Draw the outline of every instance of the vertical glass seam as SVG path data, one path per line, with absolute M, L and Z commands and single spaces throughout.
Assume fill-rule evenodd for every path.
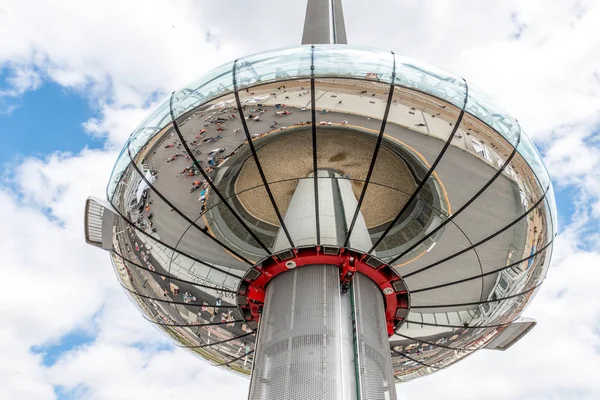
M 254 145 L 245 119 L 237 86 L 236 73 L 238 59 L 233 62 L 232 75 L 234 94 L 236 100 L 236 104 L 240 118 L 250 150 L 255 161 L 256 166 L 270 201 L 282 228 L 291 248 L 295 247 L 292 239 L 286 226 L 283 218 L 277 205 L 265 175 Z M 268 254 L 272 253 L 269 250 Z
M 391 51 L 393 62 L 392 77 L 389 89 L 388 97 L 380 129 L 372 158 L 358 202 L 349 228 L 342 247 L 347 247 L 353 230 L 364 200 L 377 159 L 379 151 L 383 138 L 394 93 L 396 73 L 395 70 L 396 68 L 395 53 Z
M 236 252 L 228 246 L 223 243 L 218 239 L 214 237 L 208 233 L 206 228 L 202 228 L 190 219 L 184 214 L 176 207 L 146 179 L 132 159 L 132 165 L 133 167 L 141 178 L 153 191 L 157 195 L 179 215 L 190 224 L 196 228 L 206 236 L 219 245 L 224 249 L 228 251 L 240 259 L 251 265 L 255 264 L 248 260 L 244 257 Z M 131 153 L 129 153 L 130 157 L 131 159 Z
M 270 250 L 265 245 L 247 225 L 240 216 L 236 213 L 217 188 L 201 166 L 189 147 L 180 130 L 174 114 L 172 106 L 173 92 L 170 98 L 170 113 L 173 126 L 182 144 L 193 163 L 202 175 L 211 188 L 219 198 L 220 200 L 238 221 L 266 253 L 266 254 L 270 254 Z
M 157 242 L 163 245 L 171 250 L 202 264 L 210 268 L 212 268 L 229 276 L 234 277 L 239 279 L 240 277 L 236 275 L 212 265 L 208 262 L 202 260 L 179 250 L 171 245 L 159 239 L 157 239 L 141 229 L 134 224 L 122 214 L 120 210 L 111 202 L 111 204 L 116 212 L 122 220 L 137 231 Z
M 313 183 L 314 189 L 315 209 L 316 231 L 316 245 L 319 246 L 321 242 L 320 227 L 319 202 L 318 185 L 317 142 L 316 116 L 315 79 L 315 75 L 314 54 L 315 46 L 311 44 L 311 75 L 310 79 L 311 85 L 311 106 L 312 128 L 312 141 L 313 149 L 312 147 L 313 167 Z

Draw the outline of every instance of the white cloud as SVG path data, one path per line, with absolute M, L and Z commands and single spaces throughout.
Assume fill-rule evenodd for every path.
M 49 80 L 82 93 L 99 113 L 82 126 L 86 133 L 107 138 L 107 150 L 51 155 L 43 159 L 27 158 L 13 168 L 11 186 L 0 186 L 0 248 L 5 284 L 0 292 L 0 375 L 6 378 L 0 388 L 0 398 L 50 399 L 57 384 L 85 399 L 134 399 L 187 397 L 198 394 L 208 398 L 244 398 L 248 381 L 216 369 L 182 351 L 162 349 L 167 340 L 142 319 L 118 288 L 105 253 L 83 244 L 83 203 L 88 194 L 102 197 L 118 148 L 158 98 L 220 63 L 248 53 L 299 43 L 304 2 L 222 0 L 217 2 L 171 1 L 0 1 L 0 39 L 0 67 L 8 70 L 4 97 L 18 97 Z M 351 43 L 387 48 L 450 70 L 475 82 L 518 118 L 524 129 L 545 146 L 547 166 L 557 182 L 580 199 L 573 223 L 560 234 L 548 280 L 526 314 L 538 318 L 539 326 L 507 353 L 482 352 L 440 373 L 399 387 L 401 398 L 446 399 L 600 399 L 598 325 L 600 306 L 596 294 L 600 279 L 596 266 L 600 264 L 597 235 L 587 225 L 591 217 L 600 218 L 600 150 L 597 131 L 600 112 L 600 35 L 596 34 L 600 18 L 600 3 L 589 1 L 395 1 L 373 0 L 369 2 L 345 1 L 347 29 Z M 92 343 L 70 350 L 51 367 L 42 366 L 42 356 L 31 353 L 30 346 L 50 344 L 74 329 L 89 329 L 98 335 Z M 16 105 L 0 101 L 0 108 Z
M 70 0 L 61 0 L 50 2 L 32 0 L 15 2 L 3 0 L 0 5 L 4 11 L 0 28 L 0 37 L 8 38 L 0 50 L 0 65 L 14 63 L 33 65 L 49 78 L 64 86 L 85 90 L 85 94 L 93 94 L 94 99 L 105 99 L 118 105 L 142 105 L 147 97 L 157 91 L 165 93 L 198 75 L 199 71 L 210 68 L 235 56 L 235 48 L 226 43 L 216 46 L 205 41 L 206 21 L 187 17 L 193 10 L 191 1 L 181 1 L 175 6 L 170 1 L 158 0 L 153 2 L 137 1 L 122 2 L 115 0 L 82 2 Z
M 591 217 L 596 219 L 600 218 L 600 147 L 598 141 L 600 129 L 600 119 L 593 122 L 583 121 L 577 124 L 562 126 L 552 131 L 547 145 L 545 162 L 551 175 L 561 188 L 572 188 L 579 200 L 580 206 L 583 202 L 591 211 Z
M 63 387 L 65 391 L 83 390 L 88 400 L 121 399 L 178 398 L 188 396 L 192 393 L 200 393 L 208 398 L 242 398 L 247 389 L 248 380 L 216 369 L 179 349 L 162 349 L 169 341 L 142 318 L 135 307 L 130 304 L 125 295 L 120 291 L 114 291 L 105 299 L 105 304 L 94 325 L 98 330 L 98 336 L 93 343 L 82 347 L 65 355 L 53 366 L 47 370 L 48 379 L 53 385 Z
M 113 146 L 118 148 L 123 144 L 147 114 L 149 114 L 154 108 L 158 106 L 158 103 L 152 103 L 150 106 L 142 108 L 132 107 L 116 107 L 109 105 L 102 106 L 100 110 L 100 117 L 90 119 L 83 124 L 83 129 L 88 133 L 95 137 L 102 137 L 107 139 L 107 144 L 109 147 Z
M 0 96 L 17 96 L 23 94 L 25 91 L 37 89 L 41 83 L 41 79 L 38 73 L 32 68 L 26 65 L 27 66 L 16 66 L 12 68 L 12 75 L 6 78 L 6 82 L 9 89 L 0 91 Z
M 10 277 L 10 281 L 0 293 L 0 314 L 17 336 L 33 344 L 50 340 L 74 328 L 102 305 L 107 288 L 112 285 L 112 278 L 97 250 L 81 245 L 83 205 L 89 191 L 100 195 L 108 175 L 106 171 L 115 156 L 106 153 L 85 151 L 79 156 L 53 156 L 46 160 L 26 160 L 15 170 L 16 190 L 23 195 L 19 201 L 15 197 L 15 193 L 4 190 L 0 191 L 0 238 L 2 253 L 2 274 Z M 49 214 L 56 219 L 52 220 L 47 218 Z

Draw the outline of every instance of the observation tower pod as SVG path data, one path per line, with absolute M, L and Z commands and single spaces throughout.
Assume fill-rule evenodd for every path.
M 392 52 L 347 44 L 341 1 L 311 0 L 308 4 L 302 45 L 255 54 L 224 64 L 167 97 L 133 132 L 116 161 L 104 200 L 88 198 L 85 213 L 85 241 L 109 252 L 117 279 L 143 316 L 179 346 L 216 366 L 250 377 L 250 399 L 396 399 L 395 385 L 442 370 L 480 349 L 507 350 L 535 326 L 536 321 L 520 316 L 546 277 L 557 227 L 554 194 L 550 178 L 535 147 L 516 121 L 465 79 Z

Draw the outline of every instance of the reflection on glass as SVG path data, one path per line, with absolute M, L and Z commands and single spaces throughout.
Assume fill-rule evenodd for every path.
M 166 125 L 171 122 L 170 109 L 170 97 L 168 97 L 162 101 L 156 110 L 149 115 L 134 131 L 130 137 L 126 145 L 130 152 L 132 157 L 136 156 L 141 149 L 147 145 L 148 141 L 152 139 L 156 134 L 164 129 Z
M 505 112 L 489 100 L 487 96 L 481 92 L 481 90 L 469 83 L 469 96 L 466 110 L 473 115 L 480 119 L 499 133 L 510 143 L 515 147 L 520 140 L 521 133 L 519 124 Z
M 237 86 L 240 91 L 248 87 L 261 83 L 276 81 L 284 81 L 297 78 L 310 76 L 311 56 L 311 46 L 301 46 L 260 53 L 239 59 L 236 63 L 236 72 Z
M 167 98 L 132 134 L 118 158 L 107 189 L 108 198 L 120 216 L 114 219 L 112 257 L 117 277 L 141 312 L 181 346 L 213 363 L 247 375 L 251 371 L 255 337 L 238 310 L 235 296 L 241 277 L 258 260 L 291 247 L 316 246 L 318 225 L 323 245 L 346 246 L 392 264 L 411 292 L 411 311 L 399 333 L 390 339 L 396 380 L 404 381 L 442 369 L 489 343 L 503 327 L 521 314 L 547 273 L 557 221 L 554 195 L 547 172 L 532 141 L 520 129 L 519 124 L 480 92 L 459 77 L 393 53 L 356 46 L 315 45 L 281 49 L 245 57 L 216 68 Z M 460 126 L 455 126 L 467 97 L 466 112 Z M 502 229 L 502 233 L 474 246 Z M 385 130 L 380 129 L 387 109 Z M 535 206 L 549 187 L 545 200 Z M 173 125 L 170 104 L 179 133 Z M 311 94 L 311 77 L 316 89 Z
M 378 82 L 391 83 L 394 63 L 394 58 L 393 53 L 376 50 L 370 48 L 354 46 L 316 45 L 314 54 L 315 75 L 327 76 L 354 77 L 371 80 Z
M 187 85 L 173 94 L 173 110 L 175 119 L 186 113 L 191 109 L 199 106 L 218 96 L 225 94 L 233 90 L 233 81 L 231 72 L 233 67 L 233 63 L 229 62 L 218 67 L 206 73 L 195 81 Z
M 408 58 L 404 58 L 396 57 L 396 71 L 397 75 L 396 84 L 402 86 L 409 88 L 414 88 L 420 91 L 431 94 L 449 102 L 460 108 L 464 107 L 464 102 L 466 94 L 466 84 L 462 79 L 430 66 Z
M 523 135 L 517 147 L 517 151 L 523 156 L 530 166 L 539 180 L 540 185 L 544 191 L 549 187 L 550 183 L 550 178 L 539 153 L 532 141 L 527 135 Z

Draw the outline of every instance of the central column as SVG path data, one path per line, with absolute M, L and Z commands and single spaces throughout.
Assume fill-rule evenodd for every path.
M 395 400 L 396 396 L 386 324 L 383 301 L 379 287 L 367 277 L 360 274 L 355 275 L 351 291 L 341 294 L 339 268 L 334 265 L 309 265 L 286 272 L 275 277 L 267 286 L 264 309 L 260 321 L 249 395 L 249 400 Z
M 333 265 L 309 265 L 286 272 L 274 278 L 267 287 L 263 312 L 261 316 L 249 400 L 288 399 L 293 400 L 358 399 L 355 363 L 355 345 L 352 330 L 351 294 L 341 295 L 339 268 Z
M 274 277 L 266 286 L 264 306 L 259 322 L 249 400 L 396 400 L 383 296 L 380 287 L 368 277 L 359 273 L 354 275 L 351 290 L 342 294 L 339 266 L 319 264 L 293 268 Z M 342 246 L 357 203 L 349 181 L 333 171 L 318 170 L 319 212 L 322 245 Z M 297 246 L 310 246 L 316 243 L 316 214 L 314 204 L 314 186 L 311 180 L 300 180 L 285 216 L 285 223 Z M 353 248 L 365 251 L 371 247 L 371 240 L 360 212 L 349 243 Z M 275 251 L 285 250 L 289 244 L 281 231 L 275 243 Z

